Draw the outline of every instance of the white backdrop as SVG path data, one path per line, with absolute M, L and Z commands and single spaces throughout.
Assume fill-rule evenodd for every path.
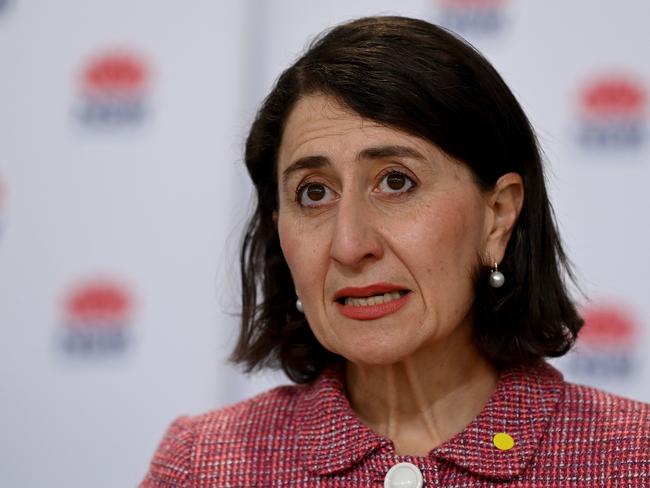
M 650 137 L 648 126 L 650 4 L 645 1 L 586 0 L 543 2 L 524 0 L 329 1 L 194 1 L 114 0 L 110 2 L 0 0 L 0 390 L 0 478 L 3 487 L 133 487 L 144 475 L 151 455 L 170 420 L 182 413 L 197 413 L 230 403 L 283 380 L 277 373 L 247 379 L 224 362 L 235 335 L 238 290 L 237 251 L 242 223 L 250 207 L 250 190 L 241 161 L 242 146 L 252 115 L 277 76 L 302 50 L 309 39 L 326 27 L 357 16 L 391 13 L 420 17 L 456 29 L 487 55 L 515 92 L 536 128 L 548 160 L 549 185 L 565 242 L 589 301 L 581 299 L 588 322 L 576 352 L 557 362 L 568 378 L 650 402 L 650 363 L 645 352 L 650 345 L 649 223 Z

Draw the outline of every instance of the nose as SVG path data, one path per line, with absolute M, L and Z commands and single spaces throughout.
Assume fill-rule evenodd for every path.
M 347 267 L 358 268 L 366 262 L 380 259 L 383 254 L 383 247 L 379 227 L 378 217 L 369 204 L 359 195 L 344 195 L 338 202 L 337 212 L 330 249 L 331 259 Z

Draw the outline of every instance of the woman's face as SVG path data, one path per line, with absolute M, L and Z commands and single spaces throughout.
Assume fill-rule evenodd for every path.
M 279 206 L 277 221 L 281 245 L 310 326 L 322 346 L 357 364 L 392 364 L 428 348 L 436 347 L 462 329 L 469 330 L 474 295 L 472 277 L 480 256 L 490 253 L 488 236 L 493 220 L 486 198 L 473 181 L 470 171 L 425 140 L 362 118 L 326 95 L 309 95 L 300 100 L 288 118 L 279 152 L 278 165 Z

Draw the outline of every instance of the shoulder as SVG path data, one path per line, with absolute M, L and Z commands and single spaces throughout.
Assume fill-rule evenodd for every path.
M 616 463 L 627 464 L 630 469 L 635 465 L 650 467 L 647 457 L 650 450 L 650 405 L 605 392 L 591 387 L 569 383 L 565 383 L 564 396 L 556 416 L 556 427 L 562 431 L 563 445 L 572 445 L 577 452 L 585 453 L 591 451 L 597 456 L 607 458 L 608 463 Z
M 650 404 L 637 401 L 609 393 L 596 388 L 566 382 L 563 409 L 563 414 L 582 419 L 587 419 L 594 423 L 600 423 L 611 428 L 626 429 L 640 426 L 650 436 Z
M 215 430 L 222 436 L 230 431 L 235 435 L 243 429 L 247 432 L 259 433 L 266 431 L 272 431 L 283 428 L 291 420 L 295 405 L 300 399 L 307 387 L 295 385 L 296 386 L 281 386 L 255 396 L 251 398 L 227 407 L 189 418 L 188 421 L 197 435 L 208 435 Z
M 144 488 L 163 486 L 185 487 L 190 486 L 199 466 L 209 460 L 213 465 L 246 457 L 253 450 L 259 450 L 278 437 L 282 437 L 281 433 L 291 429 L 292 420 L 296 405 L 307 391 L 309 386 L 284 386 L 278 387 L 233 405 L 196 416 L 186 416 L 176 419 L 167 430 L 152 460 L 146 478 L 140 486 Z

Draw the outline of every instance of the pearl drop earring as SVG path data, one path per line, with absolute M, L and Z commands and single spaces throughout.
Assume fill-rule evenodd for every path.
M 495 262 L 490 274 L 489 278 L 489 282 L 490 286 L 494 288 L 498 288 L 502 287 L 505 281 L 504 275 L 498 270 L 498 266 L 497 262 Z
M 302 303 L 300 299 L 298 298 L 295 303 L 295 306 L 298 311 L 302 313 L 304 313 L 304 308 Z

